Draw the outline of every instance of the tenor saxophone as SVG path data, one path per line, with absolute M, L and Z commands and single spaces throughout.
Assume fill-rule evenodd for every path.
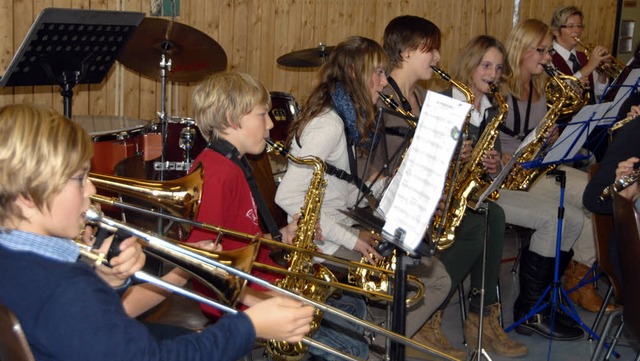
M 311 166 L 314 170 L 311 181 L 304 200 L 293 241 L 294 245 L 300 248 L 316 251 L 317 247 L 315 243 L 316 225 L 320 218 L 320 211 L 326 185 L 325 175 L 326 167 L 325 163 L 317 157 L 307 157 L 299 158 L 293 156 L 286 151 L 281 143 L 267 140 L 273 150 L 279 153 L 295 163 Z M 277 282 L 277 286 L 294 292 L 314 301 L 324 303 L 335 291 L 334 287 L 318 285 L 292 275 L 288 275 Z M 328 282 L 336 283 L 337 279 L 326 267 L 313 263 L 313 257 L 307 253 L 291 251 L 287 256 L 288 270 L 292 273 L 310 275 Z M 269 340 L 266 344 L 267 351 L 275 361 L 292 361 L 301 360 L 307 352 L 308 347 L 301 342 L 291 343 L 283 341 Z M 309 336 L 316 332 L 319 327 L 322 317 L 322 312 L 317 310 L 312 320 Z
M 453 244 L 455 235 L 455 229 L 460 222 L 464 213 L 465 205 L 461 208 L 459 202 L 455 199 L 454 184 L 460 170 L 459 153 L 467 137 L 470 114 L 469 112 L 462 129 L 462 137 L 448 171 L 445 183 L 444 200 L 444 207 L 441 215 L 434 215 L 431 227 L 431 238 L 433 243 L 438 251 L 442 251 L 448 248 Z M 450 77 L 447 73 L 436 67 L 432 66 L 432 69 L 443 79 L 449 82 L 463 93 L 467 102 L 473 105 L 476 100 L 471 90 L 464 84 Z

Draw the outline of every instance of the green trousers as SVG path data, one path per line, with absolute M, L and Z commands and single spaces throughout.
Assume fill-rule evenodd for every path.
M 467 274 L 470 274 L 472 295 L 471 306 L 479 310 L 480 301 L 479 292 L 473 292 L 481 289 L 484 233 L 485 214 L 467 210 L 456 232 L 453 245 L 439 254 L 439 259 L 444 265 L 451 279 L 451 292 L 441 307 L 444 308 Z M 501 207 L 493 202 L 488 202 L 487 223 L 488 228 L 487 239 L 486 271 L 485 286 L 485 305 L 495 304 L 497 300 L 497 294 L 496 290 L 500 268 L 504 241 L 505 227 L 505 214 Z

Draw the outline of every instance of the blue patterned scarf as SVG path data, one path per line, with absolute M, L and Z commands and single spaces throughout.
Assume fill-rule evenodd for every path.
M 358 144 L 361 138 L 357 125 L 357 113 L 350 95 L 345 91 L 344 86 L 340 83 L 338 83 L 332 95 L 332 104 L 334 108 L 343 121 L 345 125 L 347 139 L 349 144 Z
M 344 86 L 338 82 L 332 95 L 332 105 L 345 124 L 346 136 L 349 145 L 354 145 L 367 151 L 371 148 L 371 141 L 364 141 L 357 125 L 357 113 L 350 95 L 345 91 Z M 374 135 L 372 131 L 368 138 L 373 136 L 373 147 L 377 146 L 378 138 L 378 134 Z

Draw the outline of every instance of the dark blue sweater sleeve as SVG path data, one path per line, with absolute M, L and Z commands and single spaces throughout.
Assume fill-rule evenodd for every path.
M 55 275 L 65 280 L 56 287 L 51 288 L 46 301 L 39 306 L 31 309 L 32 314 L 24 320 L 28 339 L 38 360 L 94 360 L 98 361 L 129 360 L 209 360 L 237 360 L 250 351 L 255 341 L 255 333 L 252 323 L 244 313 L 226 316 L 201 332 L 182 336 L 168 341 L 158 342 L 141 323 L 127 316 L 116 293 L 90 270 L 80 271 L 73 269 L 63 275 Z

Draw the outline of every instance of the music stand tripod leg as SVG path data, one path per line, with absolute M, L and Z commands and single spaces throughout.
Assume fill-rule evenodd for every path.
M 505 333 L 510 331 L 547 307 L 550 307 L 549 358 L 553 339 L 552 336 L 556 313 L 559 309 L 563 311 L 577 323 L 586 331 L 595 338 L 599 340 L 599 336 L 592 331 L 580 318 L 578 313 L 560 282 L 560 263 L 561 245 L 564 214 L 564 197 L 566 185 L 566 174 L 564 170 L 555 169 L 546 174 L 555 176 L 556 181 L 560 183 L 560 195 L 558 211 L 558 218 L 553 280 L 542 295 L 529 313 L 505 329 Z M 551 300 L 545 299 L 550 292 Z
M 480 293 L 480 306 L 478 332 L 478 343 L 476 348 L 469 359 L 472 360 L 476 360 L 480 361 L 482 356 L 486 360 L 492 361 L 490 357 L 482 347 L 483 331 L 484 306 L 485 296 L 485 286 L 486 258 L 488 235 L 488 205 L 485 201 L 478 205 L 477 212 L 483 214 L 484 224 L 483 241 L 482 264 L 481 286 Z
M 404 335 L 406 324 L 406 302 L 402 301 L 406 298 L 406 286 L 407 266 L 405 258 L 407 256 L 403 250 L 396 246 L 396 266 L 394 282 L 394 291 L 393 293 L 395 302 L 393 304 L 392 330 L 397 333 Z M 390 354 L 392 360 L 405 360 L 405 349 L 404 345 L 396 342 L 391 342 L 391 350 Z M 404 232 L 400 229 L 395 232 L 394 237 L 397 243 L 402 243 L 404 236 Z

